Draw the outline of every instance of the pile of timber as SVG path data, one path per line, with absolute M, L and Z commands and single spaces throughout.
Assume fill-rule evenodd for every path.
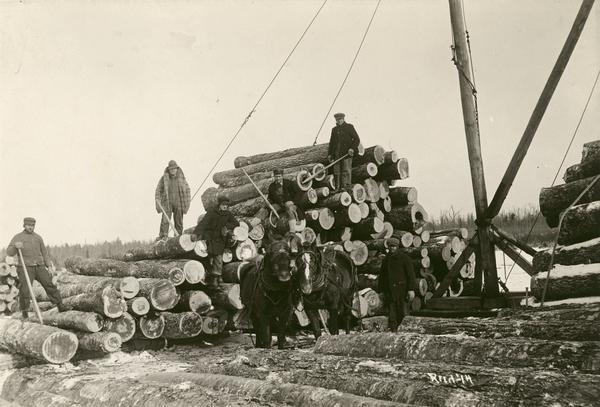
M 564 184 L 542 189 L 539 196 L 540 210 L 550 227 L 558 227 L 560 218 L 564 217 L 558 233 L 558 244 L 554 252 L 554 258 L 551 266 L 552 248 L 537 253 L 533 259 L 533 268 L 537 273 L 532 279 L 531 285 L 534 296 L 541 300 L 546 286 L 545 300 L 549 301 L 575 298 L 600 296 L 600 179 L 596 179 L 600 174 L 600 140 L 584 143 L 581 162 L 568 168 L 564 175 Z M 575 206 L 567 210 L 580 195 L 581 197 Z
M 10 315 L 16 311 L 17 298 L 19 294 L 16 261 L 13 257 L 7 256 L 4 262 L 0 262 L 0 314 Z
M 394 151 L 388 151 L 377 145 L 365 149 L 361 147 L 353 161 L 352 186 L 343 190 L 336 189 L 332 173 L 322 170 L 327 163 L 328 143 L 244 157 L 234 159 L 234 169 L 215 173 L 213 179 L 217 186 L 206 190 L 201 197 L 206 209 L 214 206 L 221 195 L 227 197 L 232 204 L 231 210 L 236 217 L 251 228 L 261 225 L 263 231 L 274 225 L 276 221 L 260 194 L 267 195 L 269 186 L 273 181 L 273 169 L 284 169 L 284 178 L 293 181 L 297 194 L 295 202 L 306 218 L 297 223 L 295 232 L 300 242 L 315 242 L 320 246 L 331 245 L 336 249 L 348 253 L 359 271 L 359 288 L 354 301 L 355 315 L 358 319 L 385 314 L 377 291 L 377 277 L 391 237 L 399 239 L 403 250 L 413 259 L 419 288 L 415 300 L 410 304 L 411 310 L 418 310 L 433 295 L 433 291 L 466 246 L 468 233 L 465 229 L 432 232 L 428 214 L 419 201 L 415 187 L 395 185 L 409 176 L 408 161 Z M 224 263 L 232 262 L 226 274 L 233 273 L 244 262 L 226 253 L 223 257 Z M 461 271 L 462 279 L 474 278 L 474 255 Z M 463 284 L 460 279 L 445 294 L 457 297 L 462 292 Z

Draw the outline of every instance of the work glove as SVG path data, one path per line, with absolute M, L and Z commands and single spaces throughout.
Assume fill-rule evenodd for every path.
M 415 292 L 413 290 L 409 290 L 407 295 L 408 297 L 408 301 L 412 301 L 415 297 Z
M 348 153 L 349 157 L 353 157 L 354 153 L 354 151 L 352 148 L 348 150 Z
M 22 249 L 23 247 L 23 243 L 19 241 L 15 243 L 15 247 L 18 249 Z

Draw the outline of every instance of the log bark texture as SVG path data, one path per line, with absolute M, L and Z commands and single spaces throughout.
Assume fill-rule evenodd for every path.
M 568 168 L 567 169 L 563 178 L 565 182 L 569 183 L 584 178 L 600 174 L 600 140 L 598 140 L 583 144 L 582 159 L 580 163 Z
M 583 297 L 600 296 L 600 264 L 592 264 L 588 265 L 559 266 L 551 271 L 545 298 L 546 301 Z M 542 272 L 531 278 L 531 288 L 533 295 L 540 300 L 547 280 L 547 272 Z
M 289 157 L 301 154 L 314 153 L 322 154 L 323 153 L 327 154 L 329 143 L 323 143 L 312 146 L 306 146 L 286 149 L 284 150 L 267 153 L 263 153 L 250 156 L 239 156 L 234 159 L 234 167 L 237 168 L 246 167 L 250 165 L 282 158 Z
M 110 353 L 118 351 L 122 344 L 122 340 L 119 334 L 112 332 L 97 332 L 95 333 L 78 333 L 77 335 L 79 342 L 79 348 L 85 350 L 106 353 Z
M 558 185 L 547 188 L 542 188 L 539 198 L 540 211 L 544 216 L 549 227 L 553 228 L 558 226 L 560 214 L 572 204 L 575 200 L 587 187 L 593 181 L 594 177 L 590 177 L 565 184 Z M 584 204 L 600 200 L 600 182 L 597 182 L 579 199 L 578 204 Z
M 596 263 L 600 263 L 600 237 L 587 242 L 570 246 L 557 246 L 554 255 L 554 264 L 569 265 Z M 538 251 L 532 260 L 533 269 L 538 272 L 543 271 L 547 271 L 550 264 L 552 249 L 546 249 L 548 250 Z
M 184 234 L 180 236 L 171 237 L 166 240 L 162 240 L 148 246 L 144 246 L 132 249 L 125 253 L 122 259 L 127 262 L 141 260 L 170 259 L 180 257 L 187 254 L 189 256 L 194 250 L 196 243 L 191 241 L 189 234 Z
M 190 312 L 173 313 L 167 312 L 161 313 L 165 321 L 165 328 L 162 336 L 168 339 L 173 339 L 190 338 L 198 336 L 202 331 L 202 318 L 199 314 L 190 311 Z
M 106 277 L 99 277 L 91 275 L 82 275 L 67 273 L 62 273 L 57 276 L 57 285 L 62 297 L 67 297 L 83 293 L 93 293 L 101 290 L 110 285 L 120 292 L 123 297 L 127 299 L 135 297 L 139 291 L 139 282 L 133 277 L 124 277 L 120 278 Z
M 103 327 L 105 323 L 105 318 L 101 315 L 93 312 L 71 311 L 57 312 L 57 310 L 50 310 L 42 313 L 42 318 L 45 325 L 49 325 L 64 329 L 72 330 L 71 329 L 90 333 L 99 332 Z M 37 321 L 37 317 L 30 317 Z
M 66 308 L 70 310 L 75 310 L 91 312 L 95 312 L 110 318 L 118 318 L 127 310 L 127 306 L 118 291 L 111 286 L 107 286 L 103 290 L 92 293 L 84 293 L 69 297 L 63 299 L 63 303 Z
M 428 221 L 429 218 L 427 213 L 421 205 L 417 203 L 411 204 L 399 207 L 394 207 L 390 212 L 386 213 L 384 219 L 392 224 L 395 229 L 404 230 L 413 232 L 419 225 L 422 221 Z
M 563 223 L 558 236 L 558 243 L 564 245 L 582 242 L 600 237 L 600 200 L 591 203 L 575 206 L 567 212 L 563 219 Z

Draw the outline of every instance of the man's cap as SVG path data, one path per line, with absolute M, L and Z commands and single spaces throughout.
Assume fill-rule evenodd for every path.
M 26 217 L 23 219 L 23 223 L 25 224 L 29 224 L 34 225 L 36 222 L 35 218 L 31 217 Z
M 388 247 L 393 247 L 391 246 L 397 247 L 400 245 L 400 241 L 396 238 L 391 238 L 387 239 L 386 243 Z
M 273 174 L 276 175 L 283 175 L 284 172 L 282 168 L 276 168 L 275 170 L 274 168 Z
M 230 203 L 230 199 L 228 197 L 224 196 L 219 196 L 217 200 L 217 201 L 219 205 L 225 203 Z
M 334 118 L 336 119 L 345 118 L 345 114 L 343 113 L 336 113 L 335 115 L 334 113 Z
M 168 169 L 179 168 L 175 160 L 170 160 L 168 164 Z

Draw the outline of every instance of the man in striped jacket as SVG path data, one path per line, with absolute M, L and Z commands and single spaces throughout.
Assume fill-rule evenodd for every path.
M 183 216 L 189 209 L 191 199 L 190 188 L 181 169 L 174 160 L 170 160 L 168 165 L 158 183 L 155 193 L 155 197 L 156 209 L 159 214 L 162 214 L 159 235 L 157 240 L 166 239 L 168 235 L 171 215 L 173 218 L 175 229 L 180 236 L 183 232 Z

